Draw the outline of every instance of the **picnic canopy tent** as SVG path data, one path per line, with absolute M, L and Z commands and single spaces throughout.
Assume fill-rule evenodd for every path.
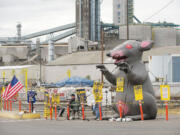
M 62 87 L 75 86 L 73 87 L 77 86 L 75 87 L 82 86 L 87 86 L 92 87 L 93 85 L 93 81 L 91 80 L 89 80 L 85 78 L 74 76 L 75 77 L 67 78 L 52 85 L 58 87 Z

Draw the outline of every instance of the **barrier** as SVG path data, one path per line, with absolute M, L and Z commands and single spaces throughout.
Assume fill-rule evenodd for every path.
M 12 100 L 10 100 L 10 111 L 12 111 Z
M 85 116 L 84 109 L 84 103 L 82 103 L 82 119 L 85 120 Z
M 165 102 L 166 110 L 166 119 L 168 122 L 168 101 Z
M 29 113 L 31 113 L 31 102 L 29 102 Z
M 2 99 L 1 97 L 0 99 L 0 110 L 2 110 L 3 106 Z M 2 93 L 1 96 L 2 97 Z
M 57 105 L 55 105 L 55 120 L 57 120 Z
M 120 101 L 117 103 L 112 103 L 112 105 L 116 104 L 119 111 L 119 116 L 120 118 L 124 117 L 125 113 L 123 113 L 124 106 L 122 105 L 126 104 L 127 105 L 132 104 L 136 103 L 134 101 L 132 102 L 133 103 L 129 102 L 124 103 Z M 80 108 L 82 108 L 78 111 L 80 111 L 80 119 L 85 120 L 89 117 L 86 112 L 87 112 L 86 103 L 81 103 Z M 53 119 L 57 120 L 58 118 L 57 113 L 58 115 L 57 109 L 58 105 L 56 105 L 52 108 L 51 108 L 52 110 L 51 111 L 52 115 L 53 116 L 49 117 L 51 115 L 48 115 L 48 110 L 50 110 L 49 108 L 46 109 L 47 115 L 45 118 L 49 118 L 52 120 Z M 171 115 L 171 110 L 168 108 L 169 102 L 164 102 L 164 100 L 163 100 L 165 107 L 163 110 L 164 119 L 168 121 L 169 119 L 168 114 L 170 113 Z M 10 111 L 14 110 L 14 111 L 16 110 L 12 107 L 14 107 L 14 102 L 13 104 L 12 100 L 7 100 L 9 101 L 4 101 L 4 103 L 6 110 Z M 139 105 L 137 106 L 140 110 L 141 118 L 141 120 L 144 120 L 143 109 L 144 106 L 143 105 L 144 102 L 141 99 L 139 102 L 138 100 Z M 104 110 L 104 106 L 103 106 L 103 110 L 102 108 L 102 107 L 99 103 L 99 110 L 100 120 L 104 119 L 103 118 L 102 114 L 105 112 L 101 111 Z M 68 105 L 67 109 L 68 111 L 67 110 L 68 121 L 70 117 L 70 109 Z M 21 101 L 19 98 L 18 102 L 19 100 L 19 112 L 21 112 Z M 64 103 L 66 104 L 62 107 L 67 106 L 67 103 Z M 28 108 L 28 104 L 26 104 L 26 108 Z M 28 111 L 28 110 L 29 109 L 25 110 Z M 18 112 L 18 107 L 17 110 Z M 52 111 L 53 110 L 54 108 L 54 111 Z M 82 116 L 81 114 L 82 111 Z M 172 103 L 171 101 L 170 103 Z M 29 108 L 31 108 L 30 106 Z M 31 112 L 30 110 L 29 112 Z M 23 104 L 24 106 L 24 103 Z M 170 107 L 171 109 L 171 106 Z
M 99 103 L 99 108 L 100 120 L 102 120 L 102 114 L 101 103 Z
M 9 100 L 6 101 L 7 105 L 7 111 L 9 111 Z
M 67 108 L 67 119 L 70 120 L 69 117 L 70 119 L 70 108 L 68 103 Z
M 57 109 L 58 105 L 57 104 L 53 107 L 55 108 L 51 107 L 51 108 L 46 107 L 45 112 L 45 117 L 46 119 L 50 117 L 51 120 L 55 118 L 56 121 L 58 118 L 57 113 L 58 115 Z M 124 112 L 123 114 L 124 107 L 123 109 L 124 105 L 123 107 L 124 104 L 129 105 L 129 104 L 133 104 L 135 103 L 133 100 L 133 103 L 128 102 L 124 103 L 120 101 L 117 103 L 112 103 L 112 105 L 116 104 L 119 111 L 119 117 L 122 118 L 125 114 Z M 85 110 L 88 110 L 86 109 L 86 105 L 87 104 L 83 103 L 79 106 L 82 108 L 78 111 L 80 111 L 80 116 L 82 111 L 82 116 L 79 117 L 83 119 L 81 120 L 85 120 L 87 118 L 86 116 L 87 114 Z M 12 100 L 8 100 L 10 101 L 4 101 L 4 110 L 12 111 L 13 110 L 12 105 Z M 143 111 L 143 102 L 144 101 L 140 100 L 136 103 L 139 103 L 139 106 L 136 107 L 139 107 L 141 115 L 141 120 L 144 120 Z M 104 110 L 104 106 L 103 105 L 103 109 L 102 108 L 101 104 L 99 102 L 99 111 L 100 119 L 101 121 L 103 117 L 102 114 L 103 116 L 102 110 L 103 110 Z M 165 106 L 166 110 L 165 112 L 163 109 L 164 113 L 166 112 L 166 120 L 168 121 L 169 117 L 168 119 L 168 102 L 165 102 Z M 70 109 L 69 105 L 66 104 L 67 108 L 67 115 L 69 121 L 70 115 Z M 21 112 L 21 100 L 19 100 L 19 112 Z M 29 104 L 29 112 L 31 112 L 31 104 Z M 28 105 L 26 104 L 27 107 L 25 108 L 28 108 Z M 55 113 L 55 116 L 54 114 L 52 113 Z M 138 93 L 137 91 L 136 94 Z M 100 97 L 99 99 L 101 99 Z M 56 101 L 55 99 L 54 101 Z M 50 107 L 50 105 L 48 106 Z M 26 111 L 28 111 L 27 109 Z M 54 115 L 54 117 L 52 116 Z M 53 110 L 54 108 L 54 111 Z
M 119 115 L 121 119 L 122 117 L 122 105 L 120 100 L 118 104 L 119 106 Z
M 143 102 L 139 101 L 140 110 L 141 116 L 141 120 L 144 120 L 143 114 L 142 103 Z
M 4 110 L 6 110 L 6 100 L 4 100 Z
M 19 112 L 21 112 L 21 99 L 19 99 Z
M 95 116 L 92 116 L 91 108 L 86 106 L 88 105 L 86 103 L 82 104 L 84 105 L 84 116 L 85 119 L 83 120 L 88 120 L 88 119 L 92 120 L 90 119 L 95 118 Z M 111 110 L 109 110 L 109 106 L 111 109 L 111 105 L 110 107 L 109 105 L 107 110 L 105 105 L 104 107 L 103 105 L 103 108 L 101 104 L 101 111 L 98 112 L 102 112 L 103 116 L 102 117 L 103 120 L 105 117 L 106 116 L 108 116 L 113 114 Z M 122 118 L 124 117 L 126 113 L 123 113 L 124 105 L 125 103 L 128 106 L 128 105 L 133 103 L 128 102 L 130 103 L 126 103 L 121 102 L 122 110 Z M 81 107 L 81 104 L 80 106 L 80 110 L 79 108 L 80 114 L 79 112 L 80 116 L 79 114 L 80 117 L 79 117 L 82 121 L 83 119 L 83 112 L 81 114 L 81 110 L 82 112 L 83 110 Z M 68 104 L 66 103 L 62 103 L 58 105 L 57 106 L 57 110 L 58 108 L 59 105 L 65 108 L 67 107 Z M 165 116 L 166 111 L 165 110 L 165 103 L 164 106 L 162 110 L 163 114 Z M 119 107 L 118 104 L 119 106 L 119 102 L 116 102 L 111 104 L 114 105 L 116 104 L 117 107 Z M 67 119 L 67 109 L 66 109 L 64 115 L 62 116 L 66 116 Z M 61 118 L 57 116 L 57 119 L 63 120 L 66 117 L 62 118 Z M 137 107 L 140 109 L 139 102 L 135 102 L 137 103 Z M 168 113 L 170 114 L 172 113 L 173 115 L 174 113 L 173 114 L 171 110 L 170 108 Z M 142 109 L 143 111 L 143 101 L 141 101 Z M 53 120 L 55 120 L 55 116 L 53 111 Z M 162 108 L 161 104 L 158 104 L 160 108 L 161 106 Z M 50 115 L 46 118 L 50 119 Z M 106 111 L 107 111 L 108 109 L 108 113 L 103 112 Z M 118 112 L 118 117 L 120 117 L 120 115 Z M 24 105 L 28 106 L 27 104 L 23 104 L 24 107 Z M 46 109 L 48 110 L 47 113 L 50 109 L 50 108 Z M 165 121 L 166 119 L 166 117 L 164 117 L 164 118 Z M 71 116 L 71 114 L 68 115 Z M 169 106 L 169 101 L 168 104 Z M 57 113 L 58 115 L 58 110 Z M 76 117 L 77 119 L 77 114 Z M 170 107 L 172 107 L 171 105 Z M 140 110 L 139 111 L 140 114 Z M 54 111 L 54 108 L 53 109 Z M 144 115 L 143 116 L 144 118 Z M 141 120 L 141 117 L 140 118 Z
M 50 105 L 50 119 L 51 121 L 53 116 L 52 111 L 52 107 Z

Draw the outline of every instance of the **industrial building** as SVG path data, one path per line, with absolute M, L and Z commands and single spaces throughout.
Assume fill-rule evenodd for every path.
M 153 56 L 149 57 L 149 66 L 150 76 L 152 81 L 156 81 L 157 78 L 163 78 L 165 82 L 180 82 L 180 71 L 179 73 L 180 67 L 180 55 L 175 54 L 171 55 L 169 54 L 165 54 L 167 55 L 157 56 Z
M 113 23 L 116 25 L 123 25 L 127 24 L 127 13 L 128 15 L 128 20 L 129 24 L 132 24 L 133 22 L 134 11 L 134 7 L 132 6 L 134 6 L 133 2 L 135 1 L 131 0 L 113 0 Z
M 76 22 L 57 27 L 42 31 L 26 35 L 21 35 L 21 24 L 17 23 L 17 37 L 5 38 L 0 38 L 0 42 L 2 45 L 0 48 L 0 57 L 1 65 L 21 65 L 32 64 L 36 65 L 41 64 L 43 65 L 42 74 L 43 74 L 42 78 L 46 83 L 55 82 L 66 77 L 66 70 L 71 68 L 73 75 L 81 75 L 82 77 L 91 76 L 91 79 L 95 80 L 99 79 L 99 71 L 97 71 L 95 65 L 101 62 L 101 52 L 97 51 L 100 47 L 101 35 L 101 28 L 104 32 L 104 45 L 105 51 L 110 50 L 123 42 L 127 39 L 127 25 L 126 27 L 127 19 L 127 0 L 113 0 L 113 16 L 114 24 L 109 24 L 100 22 L 100 0 L 76 0 L 75 4 L 76 8 Z M 179 46 L 180 44 L 180 30 L 173 27 L 179 27 L 179 25 L 170 24 L 166 23 L 162 24 L 155 24 L 151 23 L 145 24 L 132 24 L 134 16 L 133 9 L 133 0 L 128 0 L 128 22 L 130 23 L 129 28 L 129 39 L 142 41 L 145 40 L 154 40 L 154 47 L 151 51 L 145 52 L 143 59 L 147 64 L 149 59 L 148 56 L 159 55 L 172 54 L 180 54 Z M 45 35 L 51 35 L 49 39 L 45 41 L 40 41 L 38 39 L 36 43 L 32 43 L 31 39 L 39 37 Z M 77 34 L 73 37 L 70 37 L 68 43 L 59 44 L 55 42 L 75 34 Z M 68 31 L 56 36 L 52 36 L 54 33 L 66 30 Z M 108 57 L 104 56 L 104 61 L 106 61 Z M 90 65 L 83 65 L 87 63 Z M 85 72 L 80 72 L 83 70 Z
M 88 52 L 78 52 L 70 54 L 65 55 L 56 59 L 48 64 L 44 65 L 42 65 L 42 80 L 45 82 L 51 83 L 52 82 L 56 82 L 63 79 L 67 77 L 67 70 L 70 69 L 71 71 L 71 75 L 74 76 L 78 76 L 85 77 L 89 76 L 91 79 L 95 80 L 99 80 L 101 74 L 97 68 L 96 70 L 96 64 L 101 64 L 102 60 L 101 51 L 90 51 Z M 150 62 L 150 66 L 151 64 L 150 57 L 152 61 L 153 60 L 156 60 L 156 56 L 160 57 L 161 56 L 168 56 L 168 58 L 171 58 L 171 54 L 174 58 L 175 54 L 178 56 L 180 55 L 180 47 L 178 46 L 167 46 L 165 47 L 153 47 L 151 50 L 144 52 L 142 60 L 146 63 Z M 106 56 L 107 51 L 105 51 L 104 54 L 104 62 L 111 72 L 116 67 L 113 63 L 112 59 Z M 34 78 L 33 77 L 34 71 L 35 73 L 36 75 L 39 71 L 40 65 L 33 65 L 29 70 L 29 74 L 32 74 L 32 79 L 33 79 L 37 79 L 38 78 L 35 74 Z M 158 67 L 160 71 L 162 68 L 162 66 L 152 66 L 156 70 Z M 153 70 L 151 70 L 151 65 L 148 70 L 150 71 L 148 72 L 153 72 Z M 36 67 L 36 70 L 31 70 L 32 67 Z M 163 76 L 157 75 L 154 76 L 162 78 L 161 77 Z M 1 74 L 3 70 L 3 67 L 0 71 Z M 166 58 L 164 62 L 168 63 Z M 23 67 L 22 65 L 22 68 L 29 68 L 25 66 Z M 10 70 L 11 73 L 10 67 L 7 68 Z M 170 83 L 173 80 L 169 80 Z
M 100 41 L 100 33 L 101 29 L 100 16 L 100 0 L 76 0 L 76 36 L 79 37 L 84 38 L 86 40 L 96 41 Z
M 0 49 L 1 54 L 0 57 L 1 65 L 20 64 L 35 64 L 39 63 L 41 56 L 41 62 L 46 63 L 52 61 L 65 54 L 72 53 L 79 51 L 92 51 L 100 49 L 101 38 L 102 30 L 104 31 L 104 49 L 109 50 L 127 40 L 127 10 L 128 12 L 129 32 L 129 39 L 136 40 L 153 40 L 156 46 L 171 46 L 180 45 L 180 33 L 178 29 L 175 28 L 180 26 L 175 24 L 166 22 L 162 23 L 150 23 L 150 22 L 143 24 L 135 17 L 133 12 L 134 0 L 113 0 L 113 16 L 114 24 L 110 24 L 102 22 L 100 22 L 100 7 L 101 5 L 100 0 L 76 0 L 75 4 L 76 8 L 75 17 L 76 15 L 76 22 L 41 31 L 36 32 L 26 35 L 21 35 L 22 26 L 19 22 L 17 25 L 17 32 L 16 37 L 0 37 L 0 43 L 2 46 Z M 62 44 L 56 43 L 57 41 L 73 35 L 76 35 L 69 38 L 68 43 Z M 36 43 L 32 43 L 32 39 L 41 37 L 42 36 L 48 36 L 48 39 L 44 41 L 39 41 L 38 38 Z M 65 32 L 55 36 L 54 37 L 54 33 L 61 32 L 65 31 Z M 139 24 L 132 24 L 134 18 Z M 120 21 L 120 23 L 117 22 Z
M 180 34 L 179 29 L 172 27 L 156 26 L 152 26 L 148 24 L 132 24 L 134 25 L 129 25 L 129 39 L 132 40 L 137 40 L 141 41 L 146 40 L 153 40 L 155 46 L 173 46 L 180 45 Z M 127 39 L 127 26 L 125 25 L 123 25 L 119 27 L 119 40 L 123 40 Z
M 70 69 L 71 76 L 78 76 L 91 79 L 97 81 L 101 79 L 101 73 L 96 67 L 97 64 L 101 64 L 102 60 L 101 51 L 91 51 L 87 52 L 81 51 L 83 52 L 78 52 L 70 54 L 65 55 L 53 61 L 48 64 L 40 66 L 41 65 L 36 65 L 14 66 L 6 66 L 0 68 L 0 73 L 5 70 L 6 77 L 8 82 L 12 78 L 12 74 L 13 70 L 14 70 L 19 80 L 24 81 L 24 74 L 23 70 L 27 68 L 28 74 L 28 85 L 31 85 L 34 81 L 38 83 L 41 77 L 42 82 L 51 83 L 55 83 L 68 77 L 67 73 Z M 159 89 L 159 85 L 163 82 L 158 82 L 158 78 L 163 78 L 166 82 L 172 86 L 172 91 L 171 96 L 179 96 L 179 84 L 180 80 L 179 75 L 180 46 L 164 46 L 162 47 L 153 47 L 151 50 L 144 52 L 142 59 L 146 65 L 148 71 L 152 81 L 155 89 L 156 96 L 160 96 Z M 109 70 L 113 72 L 116 67 L 113 63 L 112 59 L 106 56 L 106 50 L 104 53 L 104 62 L 106 66 Z M 105 84 L 108 85 L 108 80 L 104 79 Z
M 91 76 L 89 77 L 93 80 L 97 80 L 100 79 L 101 74 L 97 68 L 96 70 L 96 65 L 99 64 L 101 64 L 101 51 L 91 51 L 87 52 L 78 52 L 66 55 L 59 58 L 54 61 L 51 62 L 45 66 L 45 70 L 47 70 L 44 72 L 45 76 L 44 75 L 45 82 L 55 82 L 61 79 L 63 79 L 67 76 L 66 72 L 69 68 L 71 71 L 72 76 L 76 76 L 81 75 L 79 76 L 84 77 Z M 152 56 L 163 56 L 168 54 L 171 55 L 175 54 L 180 55 L 180 47 L 178 46 L 167 46 L 165 47 L 153 47 L 151 50 L 144 52 L 142 59 L 144 62 L 148 64 L 149 63 L 149 58 Z M 113 64 L 113 60 L 105 55 L 109 51 L 105 51 L 104 54 L 104 62 L 111 72 L 112 71 L 113 71 L 116 66 Z M 159 70 L 163 68 L 159 66 Z M 154 70 L 155 69 L 158 67 L 154 66 Z M 169 82 L 174 82 L 171 80 L 169 80 Z M 157 75 L 156 77 L 162 77 Z M 148 65 L 147 64 L 147 67 L 148 69 Z
M 0 37 L 0 74 L 2 77 L 5 72 L 5 82 L 10 82 L 14 74 L 15 74 L 20 81 L 25 84 L 26 76 L 26 72 L 28 77 L 28 89 L 41 86 L 49 86 L 54 83 L 56 83 L 69 77 L 69 72 L 71 77 L 77 76 L 93 80 L 94 81 L 101 81 L 101 71 L 95 67 L 103 62 L 105 66 L 113 73 L 117 67 L 112 59 L 106 56 L 107 52 L 127 40 L 127 36 L 131 40 L 136 40 L 140 41 L 147 40 L 155 41 L 152 49 L 143 53 L 142 61 L 144 62 L 150 77 L 156 97 L 160 98 L 160 85 L 167 83 L 171 88 L 171 97 L 179 99 L 180 95 L 180 37 L 180 25 L 165 22 L 161 23 L 151 23 L 153 22 L 143 23 L 134 16 L 134 0 L 113 0 L 113 24 L 110 24 L 100 21 L 101 0 L 75 0 L 75 18 L 76 22 L 41 31 L 36 32 L 26 35 L 21 35 L 22 26 L 19 22 L 16 27 L 17 31 L 16 37 Z M 104 87 L 109 90 L 112 85 L 103 76 Z M 59 43 L 58 41 L 68 37 L 68 43 Z M 26 99 L 25 91 L 19 94 L 22 99 Z M 48 36 L 47 40 L 41 41 L 38 39 L 42 36 Z M 43 92 L 38 92 L 44 99 Z M 35 37 L 37 42 L 31 42 Z M 100 51 L 102 46 L 105 51 Z M 127 30 L 127 21 L 129 27 Z M 126 35 L 128 31 L 129 36 Z M 57 32 L 62 32 L 58 34 Z

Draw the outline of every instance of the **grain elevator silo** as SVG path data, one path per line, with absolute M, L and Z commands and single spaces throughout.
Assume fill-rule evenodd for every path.
M 128 9 L 128 20 L 129 24 L 133 24 L 134 8 L 134 0 L 113 0 L 113 23 L 116 25 L 123 25 L 127 24 L 127 7 Z
M 96 41 L 100 41 L 101 26 L 100 25 L 100 0 L 76 0 L 76 28 L 77 28 L 76 32 L 76 36 L 79 37 L 83 38 L 87 40 Z

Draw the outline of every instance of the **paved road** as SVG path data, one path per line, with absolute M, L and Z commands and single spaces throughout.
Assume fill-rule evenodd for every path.
M 170 117 L 170 119 L 168 122 L 164 119 L 160 118 L 156 120 L 141 121 L 129 122 L 118 122 L 98 121 L 66 121 L 58 120 L 60 121 L 40 120 L 16 120 L 0 119 L 0 135 L 180 135 L 180 116 L 172 116 L 174 117 Z

